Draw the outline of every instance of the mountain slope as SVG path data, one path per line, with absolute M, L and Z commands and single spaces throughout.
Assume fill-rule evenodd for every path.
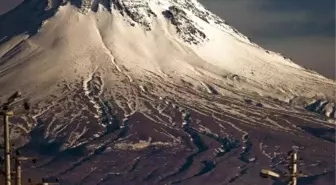
M 130 70 L 130 74 L 136 73 L 140 79 L 144 76 L 148 76 L 145 71 L 149 71 L 164 77 L 168 74 L 177 75 L 171 79 L 177 81 L 183 79 L 199 86 L 201 81 L 211 86 L 216 81 L 223 83 L 233 83 L 232 77 L 239 78 L 239 85 L 235 89 L 254 92 L 264 95 L 279 97 L 283 100 L 288 100 L 295 96 L 312 97 L 316 95 L 333 100 L 335 83 L 315 73 L 306 70 L 277 54 L 266 51 L 252 43 L 235 30 L 226 25 L 219 19 L 206 10 L 199 4 L 193 1 L 179 3 L 172 1 L 122 1 L 110 2 L 116 11 L 112 11 L 103 7 L 100 3 L 108 7 L 108 1 L 81 1 L 80 7 L 62 6 L 53 18 L 47 20 L 38 35 L 30 40 L 24 42 L 25 46 L 16 47 L 29 47 L 38 56 L 46 53 L 51 56 L 46 59 L 44 66 L 55 67 L 56 61 L 58 66 L 71 65 L 75 70 L 79 66 L 75 63 L 82 58 L 87 61 L 89 66 L 83 72 L 91 72 L 96 66 L 106 68 L 107 63 L 115 63 L 115 67 L 120 63 Z M 18 50 L 7 48 L 1 60 L 8 60 L 6 56 Z M 106 58 L 105 61 L 95 61 L 98 59 L 87 59 L 93 56 Z M 70 76 L 69 72 L 63 72 L 66 76 L 58 75 L 59 79 Z M 63 55 L 61 59 L 54 58 L 52 54 Z M 41 66 L 40 61 L 35 61 L 33 65 Z M 94 8 L 97 12 L 88 12 Z M 59 73 L 54 68 L 52 72 Z M 40 82 L 26 82 L 30 84 Z M 169 51 L 169 57 L 165 52 Z M 84 61 L 79 65 L 85 65 Z M 3 66 L 7 69 L 11 67 Z
M 327 116 L 333 118 L 335 94 L 335 82 L 316 73 L 302 68 L 279 54 L 262 49 L 195 1 L 158 0 L 154 1 L 106 0 L 39 1 L 30 0 L 0 18 L 0 25 L 8 25 L 0 28 L 0 74 L 1 94 L 3 98 L 19 88 L 34 104 L 32 115 L 18 119 L 21 124 L 13 125 L 12 138 L 27 154 L 41 156 L 42 162 L 32 174 L 44 173 L 59 176 L 67 184 L 134 184 L 179 182 L 196 184 L 211 178 L 212 185 L 221 182 L 244 184 L 248 182 L 260 184 L 264 181 L 255 177 L 260 167 L 270 164 L 277 167 L 282 164 L 279 160 L 292 145 L 300 146 L 303 155 L 313 156 L 305 161 L 309 164 L 303 167 L 309 175 L 321 174 L 321 170 L 332 171 L 334 164 L 332 150 L 325 150 L 335 145 L 332 125 L 328 122 L 305 110 L 304 106 L 317 100 L 322 100 L 333 105 Z M 224 156 L 217 156 L 213 153 L 220 148 L 224 149 Z M 223 179 L 223 170 L 232 168 Z M 23 23 L 15 25 L 11 24 L 14 19 Z

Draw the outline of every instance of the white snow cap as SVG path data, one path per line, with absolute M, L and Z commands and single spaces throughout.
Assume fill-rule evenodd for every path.
M 307 69 L 301 67 L 285 57 L 273 52 L 267 51 L 253 43 L 249 39 L 227 24 L 221 19 L 207 10 L 197 0 L 81 0 L 76 6 L 69 3 L 53 5 L 53 1 L 48 8 L 54 7 L 57 11 L 54 16 L 44 22 L 39 32 L 34 37 L 28 38 L 20 36 L 13 38 L 8 42 L 14 46 L 21 42 L 21 53 L 2 66 L 2 70 L 7 70 L 0 80 L 4 87 L 0 91 L 7 89 L 25 88 L 29 93 L 41 93 L 30 84 L 41 84 L 47 94 L 53 92 L 57 83 L 65 80 L 69 83 L 75 82 L 80 77 L 86 77 L 94 71 L 99 72 L 103 79 L 105 88 L 115 87 L 116 83 L 124 84 L 123 79 L 147 92 L 156 89 L 145 83 L 158 84 L 178 84 L 199 90 L 203 89 L 204 93 L 235 96 L 238 92 L 276 98 L 288 101 L 295 96 L 312 97 L 316 96 L 335 100 L 335 82 Z M 6 47 L 3 53 L 9 52 L 12 47 Z M 11 83 L 5 83 L 15 75 Z

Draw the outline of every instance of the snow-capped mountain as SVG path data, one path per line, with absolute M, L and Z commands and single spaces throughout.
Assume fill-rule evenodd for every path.
M 67 184 L 131 184 L 153 183 L 158 184 L 177 182 L 191 184 L 200 183 L 210 175 L 215 179 L 212 183 L 223 181 L 230 183 L 243 184 L 241 178 L 259 184 L 263 181 L 256 180 L 253 172 L 244 175 L 247 170 L 259 171 L 255 164 L 269 165 L 262 160 L 269 158 L 271 164 L 277 167 L 282 164 L 280 158 L 292 144 L 291 137 L 304 154 L 332 146 L 335 140 L 331 135 L 335 116 L 335 82 L 300 66 L 280 54 L 263 49 L 206 9 L 195 0 L 31 0 L 25 2 L 0 18 L 0 93 L 4 99 L 14 91 L 21 90 L 34 104 L 32 115 L 19 120 L 22 124 L 13 125 L 12 138 L 30 154 L 39 154 L 45 160 L 37 170 L 52 176 L 60 176 Z M 326 163 L 304 167 L 311 175 L 333 169 L 332 150 L 322 154 Z M 216 171 L 227 168 L 222 159 L 233 161 L 239 168 L 227 173 L 225 178 L 218 176 Z M 323 113 L 323 120 L 318 115 L 307 110 Z M 318 157 L 310 159 L 311 163 L 322 160 Z M 212 153 L 222 151 L 224 158 Z M 324 133 L 319 135 L 315 134 L 316 129 Z M 166 167 L 155 166 L 164 162 Z M 98 164 L 105 161 L 106 167 Z M 307 137 L 312 143 L 305 143 Z M 64 164 L 56 170 L 57 164 Z M 125 160 L 135 162 L 125 164 Z M 133 177 L 134 173 L 142 177 Z
M 83 1 L 70 1 L 73 6 L 68 2 L 54 1 L 48 1 L 47 7 L 36 13 L 35 21 L 49 10 L 58 9 L 52 18 L 45 20 L 37 35 L 31 39 L 18 44 L 22 39 L 17 38 L 11 47 L 4 48 L 2 53 L 4 61 L 13 54 L 13 46 L 28 48 L 32 51 L 38 52 L 36 57 L 48 53 L 51 57 L 44 59 L 43 63 L 37 60 L 29 64 L 33 68 L 37 65 L 41 68 L 53 68 L 52 72 L 48 70 L 41 71 L 40 76 L 46 75 L 50 72 L 58 74 L 52 76 L 60 82 L 64 78 L 70 81 L 93 72 L 95 68 L 116 69 L 121 73 L 125 73 L 130 79 L 139 80 L 152 75 L 157 75 L 167 80 L 179 83 L 183 80 L 190 83 L 194 86 L 206 89 L 210 86 L 221 94 L 227 94 L 227 86 L 232 85 L 234 90 L 257 93 L 258 95 L 275 97 L 287 101 L 297 96 L 310 97 L 316 96 L 332 100 L 335 96 L 335 82 L 303 68 L 280 55 L 263 49 L 252 43 L 244 36 L 207 10 L 196 1 L 174 1 L 164 0 L 151 1 L 147 0 L 101 1 L 81 0 Z M 23 85 L 37 84 L 42 83 L 36 78 L 25 77 L 30 73 L 26 72 L 17 77 L 18 83 L 12 83 L 16 89 L 18 84 Z M 59 66 L 69 66 L 61 72 L 55 68 L 55 62 Z M 41 6 L 43 1 L 35 1 Z M 10 66 L 2 66 L 7 70 Z M 16 62 L 21 65 L 22 60 Z M 72 72 L 77 69 L 77 73 Z M 105 59 L 99 60 L 100 57 Z

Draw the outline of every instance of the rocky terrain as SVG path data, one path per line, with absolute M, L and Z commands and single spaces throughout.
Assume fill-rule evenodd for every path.
M 269 168 L 281 173 L 286 172 L 287 151 L 295 149 L 303 159 L 299 164 L 299 168 L 305 176 L 300 179 L 299 184 L 323 185 L 335 185 L 335 82 L 300 66 L 280 54 L 263 49 L 206 9 L 195 0 L 142 0 L 62 0 L 31 0 L 24 2 L 14 9 L 0 17 L 0 93 L 2 102 L 15 91 L 21 90 L 24 98 L 30 99 L 32 109 L 28 115 L 14 116 L 10 120 L 12 142 L 24 155 L 39 157 L 35 166 L 28 162 L 24 164 L 24 181 L 31 177 L 36 182 L 41 176 L 52 179 L 57 176 L 63 185 L 162 184 L 228 184 L 232 185 L 281 184 L 274 180 L 260 178 L 259 173 L 262 168 Z

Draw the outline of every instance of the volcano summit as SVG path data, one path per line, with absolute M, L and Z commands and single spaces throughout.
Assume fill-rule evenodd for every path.
M 258 174 L 261 168 L 270 166 L 279 171 L 283 171 L 287 151 L 294 146 L 305 160 L 299 167 L 306 175 L 300 182 L 329 185 L 334 184 L 335 154 L 335 82 L 300 66 L 280 54 L 263 49 L 206 9 L 196 0 L 28 0 L 0 17 L 0 92 L 2 100 L 18 89 L 31 101 L 33 111 L 28 115 L 11 119 L 11 141 L 27 155 L 40 157 L 38 165 L 33 168 L 27 165 L 27 177 L 41 175 L 60 178 L 64 185 L 81 184 L 93 185 L 130 184 L 231 184 L 237 185 L 260 184 L 272 184 L 272 181 L 261 179 Z

